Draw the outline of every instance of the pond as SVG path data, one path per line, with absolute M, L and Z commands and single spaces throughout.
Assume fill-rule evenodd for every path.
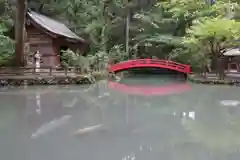
M 153 160 L 161 159 L 166 160 L 238 160 L 240 156 L 240 97 L 240 88 L 227 86 L 211 86 L 187 83 L 175 77 L 149 76 L 138 76 L 126 78 L 118 82 L 102 81 L 94 85 L 70 86 L 53 86 L 45 87 L 41 86 L 10 88 L 1 88 L 0 95 L 1 104 L 0 109 L 0 151 L 1 159 L 6 160 L 74 160 L 78 159 L 85 160 Z

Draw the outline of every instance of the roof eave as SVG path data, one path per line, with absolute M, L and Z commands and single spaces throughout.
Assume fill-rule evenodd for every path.
M 78 38 L 75 39 L 63 36 L 60 37 L 65 37 L 66 41 L 73 43 L 79 43 L 88 44 L 88 42 L 83 39 L 76 39 Z
M 33 26 L 42 29 L 40 30 L 44 30 L 44 32 L 53 38 L 62 37 L 64 37 L 67 41 L 75 43 L 79 43 L 80 42 L 86 44 L 87 44 L 89 43 L 80 37 L 78 38 L 76 37 L 77 38 L 72 38 L 71 36 L 71 38 L 64 35 L 53 33 L 55 32 L 50 31 L 47 29 L 41 26 L 43 25 L 40 24 L 32 18 L 29 12 L 29 10 L 26 15 L 27 15 L 27 17 L 30 21 L 30 22 Z

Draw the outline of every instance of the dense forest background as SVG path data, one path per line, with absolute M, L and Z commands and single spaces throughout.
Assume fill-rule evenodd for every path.
M 73 31 L 91 43 L 86 57 L 82 57 L 77 53 L 65 54 L 66 65 L 77 65 L 88 59 L 97 59 L 106 63 L 110 60 L 115 62 L 138 57 L 148 57 L 174 60 L 192 65 L 194 70 L 201 70 L 209 66 L 214 68 L 214 65 L 222 53 L 223 49 L 239 46 L 240 30 L 240 7 L 239 0 L 143 0 L 27 0 L 26 4 L 28 8 L 58 20 L 64 23 Z M 0 65 L 12 65 L 12 60 L 15 54 L 15 42 L 8 37 L 4 33 L 14 26 L 14 23 L 17 16 L 17 9 L 16 0 L 0 0 Z

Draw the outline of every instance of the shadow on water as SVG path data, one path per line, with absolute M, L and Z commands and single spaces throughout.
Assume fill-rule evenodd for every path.
M 114 90 L 127 94 L 139 95 L 152 96 L 157 96 L 173 94 L 182 93 L 187 91 L 191 89 L 190 85 L 187 84 L 186 79 L 186 75 L 183 73 L 167 69 L 161 68 L 135 68 L 127 70 L 127 76 L 122 78 L 116 82 L 108 82 L 108 87 Z
M 178 75 L 169 75 L 163 74 L 165 75 L 140 74 L 142 75 L 132 75 L 122 79 L 118 82 L 109 81 L 108 83 L 108 87 L 116 91 L 118 91 L 126 94 L 141 95 L 152 96 L 156 95 L 156 96 L 173 94 L 182 93 L 190 90 L 192 88 L 191 87 L 186 81 L 183 77 L 179 77 Z
M 193 160 L 224 160 L 228 159 L 235 160 L 239 159 L 240 135 L 240 102 L 239 100 L 240 88 L 221 86 L 209 86 L 189 84 L 181 79 L 176 78 L 175 76 L 157 75 L 139 75 L 127 77 L 118 82 L 108 81 L 101 81 L 95 85 L 77 86 L 60 86 L 42 87 L 38 86 L 25 88 L 8 88 L 0 92 L 0 98 L 1 102 L 0 111 L 0 154 L 2 159 L 21 160 L 56 159 L 61 160 L 72 159 L 93 160 L 110 160 L 115 159 L 128 160 L 133 159 L 138 160 L 155 159 L 182 160 L 190 159 Z
M 149 67 L 146 67 L 142 68 L 133 68 L 126 70 L 132 73 L 133 74 L 150 74 L 152 75 L 161 74 L 176 75 L 183 74 L 183 73 L 173 70 L 172 70 L 165 68 L 159 68 Z
M 167 77 L 172 80 L 175 79 L 176 82 L 176 79 L 184 81 L 185 79 L 186 81 L 186 74 L 184 73 L 172 70 L 163 68 L 149 68 L 145 67 L 147 68 L 135 68 L 129 69 L 126 71 L 130 74 L 128 75 L 134 76 L 138 76 L 140 78 L 145 78 L 149 76 L 151 76 L 148 78 L 156 77 L 160 78 L 160 77 L 164 79 L 165 78 Z

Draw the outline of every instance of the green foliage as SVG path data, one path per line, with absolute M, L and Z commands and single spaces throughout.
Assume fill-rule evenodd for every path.
M 124 50 L 123 46 L 121 45 L 116 45 L 112 47 L 109 52 L 109 55 L 108 55 L 112 62 L 116 63 L 122 61 L 127 60 L 128 58 L 128 56 Z
M 76 53 L 72 51 L 69 49 L 65 51 L 61 51 L 62 53 L 61 59 L 62 61 L 62 66 L 67 67 L 80 67 L 86 69 L 90 68 L 89 67 L 89 60 L 85 57 L 83 55 L 82 57 L 80 53 L 76 52 Z
M 5 29 L 12 26 L 14 22 L 13 21 L 13 9 L 10 3 L 10 1 L 4 0 L 0 0 L 0 24 L 5 26 L 6 27 Z
M 6 31 L 6 27 L 2 24 L 1 26 L 0 24 L 0 66 L 12 65 L 11 64 L 11 63 L 13 59 L 14 48 L 15 46 L 14 47 L 14 42 L 8 37 L 3 35 L 3 32 Z
M 205 65 L 209 65 L 210 61 L 213 57 L 219 57 L 220 54 L 221 56 L 221 50 L 232 47 L 237 46 L 239 46 L 240 30 L 240 22 L 235 22 L 237 21 L 233 20 L 222 18 L 204 18 L 206 19 L 199 20 L 194 22 L 193 26 L 188 29 L 187 34 L 183 39 L 183 43 L 191 50 L 193 55 L 190 57 L 198 57 L 199 61 L 197 62 L 201 62 L 203 69 Z
M 61 59 L 61 65 L 64 67 L 77 67 L 81 68 L 82 72 L 86 72 L 90 71 L 90 68 L 97 70 L 102 70 L 106 69 L 108 61 L 108 57 L 106 53 L 104 52 L 98 52 L 97 54 L 93 55 L 83 56 L 78 52 L 76 52 L 76 53 L 69 49 L 65 51 L 60 51 L 62 52 Z
M 97 0 L 44 0 L 40 1 L 32 0 L 28 0 L 28 7 L 48 16 L 58 19 L 63 22 L 72 30 L 90 42 L 90 48 L 88 53 L 88 57 L 81 57 L 77 54 L 73 53 L 69 54 L 65 54 L 61 57 L 66 62 L 65 66 L 80 65 L 81 59 L 88 58 L 88 66 L 93 66 L 99 69 L 99 64 L 104 67 L 109 59 L 116 62 L 132 57 L 144 55 L 150 57 L 166 58 L 185 63 L 191 64 L 196 70 L 200 70 L 213 61 L 211 55 L 218 54 L 221 49 L 238 45 L 235 40 L 239 38 L 238 22 L 225 18 L 240 20 L 240 6 L 238 0 L 217 0 L 215 4 L 211 5 L 204 0 L 148 0 L 147 2 L 143 0 L 129 2 L 120 0 L 105 0 L 101 1 Z M 13 23 L 14 4 L 10 3 L 14 0 L 0 0 L 1 7 L 0 14 L 0 23 L 9 28 Z M 130 49 L 130 57 L 125 53 L 123 44 L 125 43 L 125 19 L 128 12 L 131 12 L 130 33 Z
M 70 28 L 77 33 L 78 33 L 89 39 L 91 47 L 90 53 L 95 54 L 100 50 L 101 50 L 105 52 L 108 47 L 107 45 L 109 41 L 109 36 L 112 31 L 113 27 L 117 25 L 121 20 L 122 19 L 118 16 L 114 15 L 113 8 L 118 8 L 121 6 L 119 0 L 104 1 L 92 0 L 86 0 L 82 1 L 76 0 L 72 0 L 68 1 L 62 1 L 63 10 L 66 10 L 61 15 L 68 18 L 70 24 Z
M 28 8 L 29 8 L 36 11 L 40 13 L 43 13 L 49 16 L 56 17 L 58 15 L 59 15 L 65 11 L 65 10 L 62 9 L 62 1 L 60 0 L 27 0 L 28 4 Z
M 226 18 L 236 18 L 236 12 L 239 8 L 239 4 L 223 0 L 218 0 L 216 4 L 210 5 L 202 0 L 166 0 L 164 1 L 160 1 L 148 12 L 141 15 L 136 15 L 137 19 L 142 21 L 145 27 L 140 29 L 141 33 L 137 34 L 136 39 L 145 42 L 147 41 L 155 45 L 164 47 L 169 46 L 166 56 L 170 59 L 189 64 L 196 70 L 201 70 L 212 63 L 212 55 L 220 54 L 220 50 L 229 47 L 237 46 L 238 45 L 235 40 L 239 40 L 239 27 L 238 22 Z M 183 43 L 180 42 L 183 37 Z
M 227 8 L 229 4 L 224 2 L 225 1 L 217 0 L 215 4 L 211 5 L 207 3 L 203 0 L 174 0 L 169 3 L 169 1 L 166 1 L 162 3 L 161 2 L 157 4 L 158 6 L 166 8 L 166 9 L 174 16 L 172 17 L 177 19 L 181 17 L 186 20 L 189 20 L 203 17 L 216 16 L 223 16 L 227 14 Z
M 13 41 L 8 37 L 4 35 L 4 34 L 13 23 L 12 17 L 13 13 L 13 11 L 11 7 L 10 2 L 6 0 L 0 0 L 0 37 L 0 66 L 12 65 L 13 59 L 14 48 L 15 46 Z
M 163 58 L 164 56 L 168 55 L 171 51 L 171 50 L 180 45 L 181 45 L 181 39 L 177 36 L 174 35 L 176 25 L 173 19 L 166 14 L 168 13 L 163 10 L 163 9 L 158 7 L 154 7 L 153 9 L 147 12 L 138 13 L 134 15 L 134 17 L 135 21 L 133 25 L 137 24 L 137 27 L 131 27 L 135 29 L 135 31 L 131 31 L 135 33 L 135 37 L 132 39 L 134 43 L 134 47 L 137 48 L 137 46 L 144 46 L 146 50 L 143 50 L 148 52 L 150 50 L 154 53 L 150 55 L 152 56 L 156 55 L 155 56 Z M 152 50 L 155 46 L 156 50 Z
M 209 45 L 214 42 L 215 49 L 214 50 L 219 51 L 219 49 L 222 49 L 227 47 L 231 47 L 233 46 L 230 46 L 235 44 L 236 40 L 239 40 L 240 36 L 240 22 L 233 20 L 222 18 L 206 18 L 204 19 L 199 21 L 195 21 L 195 22 L 192 27 L 188 30 L 187 34 L 184 38 L 184 39 L 183 43 L 197 46 L 200 48 L 212 49 Z M 216 50 L 217 48 L 216 47 L 220 48 Z M 209 52 L 211 51 L 210 49 Z

